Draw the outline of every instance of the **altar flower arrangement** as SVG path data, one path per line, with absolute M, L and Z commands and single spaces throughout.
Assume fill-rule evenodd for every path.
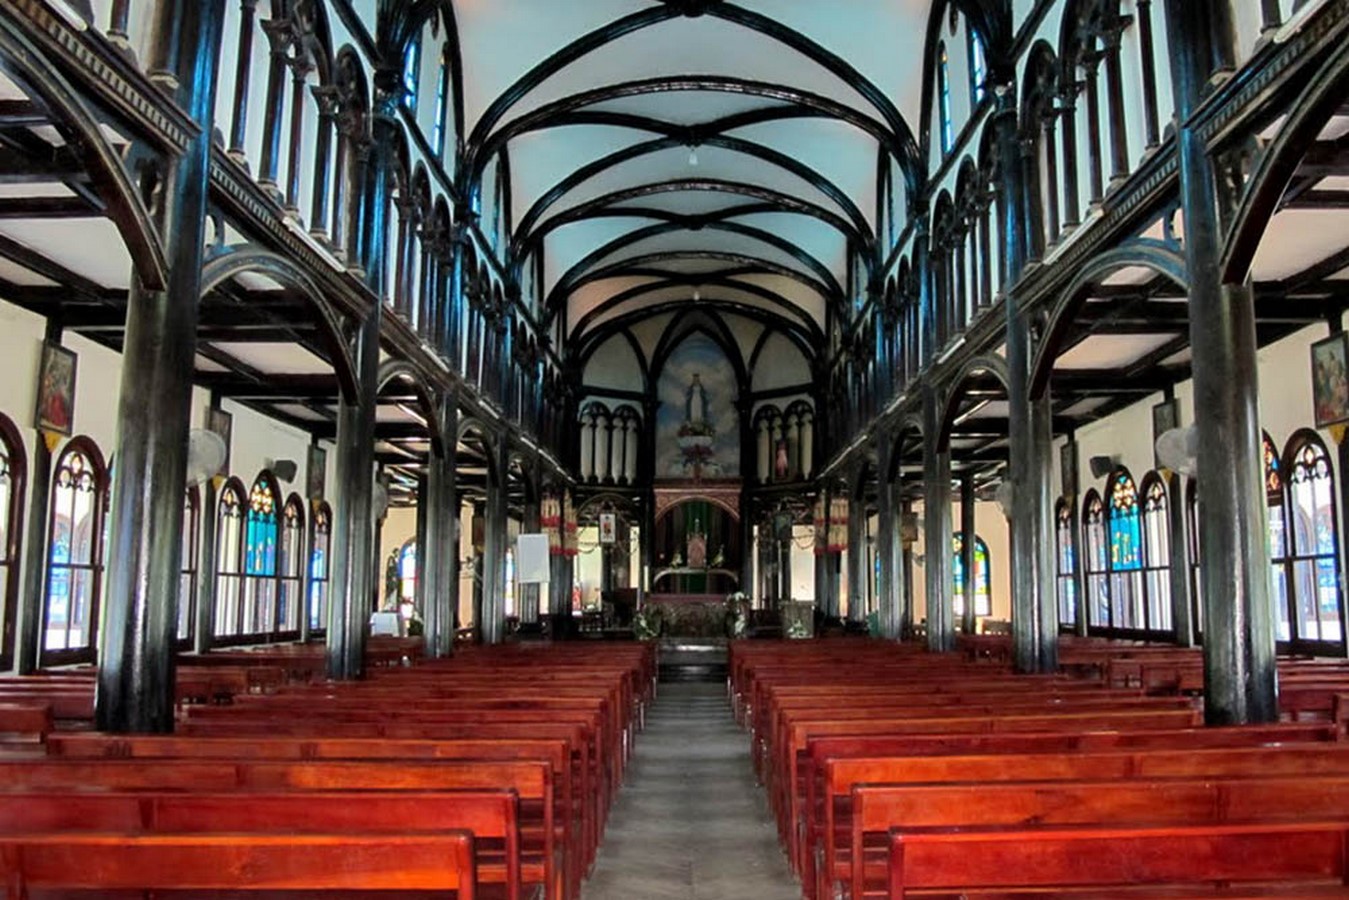
M 664 614 L 662 608 L 657 605 L 645 606 L 636 613 L 633 620 L 633 628 L 635 637 L 640 640 L 652 640 L 660 636 L 664 625 Z
M 725 602 L 726 612 L 726 627 L 728 635 L 733 638 L 743 638 L 747 632 L 750 606 L 750 598 L 743 591 L 737 591 L 728 595 Z

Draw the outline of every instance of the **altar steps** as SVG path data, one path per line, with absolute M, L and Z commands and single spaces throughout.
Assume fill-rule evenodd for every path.
M 659 666 L 658 673 L 660 682 L 724 682 L 727 677 L 727 641 L 723 638 L 708 638 L 683 637 L 661 639 L 658 654 Z

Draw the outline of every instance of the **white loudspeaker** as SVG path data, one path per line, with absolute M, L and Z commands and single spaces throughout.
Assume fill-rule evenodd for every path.
M 536 534 L 520 534 L 517 539 L 515 562 L 517 579 L 520 584 L 545 583 L 549 581 L 549 543 L 547 535 L 540 533 Z

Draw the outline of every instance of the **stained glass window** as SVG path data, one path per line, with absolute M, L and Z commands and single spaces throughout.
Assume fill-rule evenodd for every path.
M 954 139 L 949 77 L 949 66 L 948 53 L 943 43 L 938 49 L 938 86 L 940 109 L 940 135 L 943 154 L 949 153 L 954 148 Z
M 216 544 L 216 596 L 213 634 L 218 637 L 242 634 L 243 628 L 240 618 L 243 592 L 243 570 L 244 486 L 236 479 L 230 479 L 222 489 L 217 505 Z
M 440 158 L 444 158 L 446 149 L 444 145 L 447 122 L 449 111 L 449 88 L 450 68 L 446 56 L 442 54 L 437 81 L 433 125 L 433 130 L 431 142 L 432 151 Z
M 322 633 L 326 629 L 332 513 L 327 503 L 319 503 L 313 517 L 310 562 L 309 607 L 309 626 L 311 634 Z
M 244 598 L 242 623 L 245 634 L 260 635 L 273 631 L 276 624 L 277 600 L 277 575 L 279 524 L 278 493 L 270 477 L 264 474 L 256 480 L 250 492 L 245 521 L 244 549 L 245 567 Z
M 1173 630 L 1170 575 L 1171 535 L 1167 484 L 1155 472 L 1144 479 L 1142 520 L 1143 528 L 1143 587 L 1145 594 L 1145 620 L 1143 627 L 1151 631 L 1166 632 Z
M 200 494 L 197 486 L 187 488 L 185 495 L 181 542 L 180 583 L 177 604 L 177 637 L 180 642 L 189 641 L 193 635 L 196 604 L 198 561 L 198 546 Z
M 976 616 L 991 616 L 991 582 L 989 568 L 989 553 L 987 545 L 982 538 L 976 535 L 974 561 L 974 610 Z M 954 577 L 954 614 L 958 618 L 964 614 L 965 607 L 966 583 L 964 572 L 963 547 L 963 535 L 956 534 L 953 541 L 954 563 L 953 569 Z
M 279 552 L 279 587 L 277 617 L 277 627 L 283 632 L 295 632 L 299 630 L 300 599 L 302 595 L 304 571 L 304 550 L 305 511 L 303 501 L 295 494 L 288 499 L 283 510 Z
M 1294 435 L 1285 456 L 1287 463 L 1287 521 L 1290 543 L 1286 572 L 1294 600 L 1292 613 L 1295 640 L 1340 643 L 1343 639 L 1334 485 L 1330 459 L 1324 445 L 1314 432 L 1303 431 Z
M 1076 571 L 1076 543 L 1073 533 L 1073 511 L 1066 499 L 1061 499 L 1056 506 L 1056 527 L 1057 593 L 1060 625 L 1070 626 L 1076 624 L 1077 600 Z
M 103 520 L 106 495 L 106 479 L 94 446 L 86 440 L 77 438 L 69 443 L 57 461 L 54 474 L 48 536 L 48 568 L 45 596 L 43 651 L 44 661 L 55 662 L 92 658 L 98 623 L 98 605 L 101 593 Z
M 1106 517 L 1104 504 L 1096 489 L 1087 492 L 1083 502 L 1084 564 L 1087 578 L 1088 622 L 1090 626 L 1110 626 L 1109 556 L 1110 550 L 1106 532 Z
M 24 484 L 25 464 L 22 441 L 17 430 L 8 418 L 0 414 L 0 671 L 9 669 L 13 665 L 14 634 L 18 602 L 18 559 L 20 551 L 20 524 L 24 501 Z
M 1290 561 L 1282 467 L 1278 452 L 1268 433 L 1262 435 L 1262 449 L 1265 466 L 1265 476 L 1264 480 L 1268 513 L 1268 537 L 1272 576 L 1271 589 L 1277 640 L 1286 642 L 1292 640 L 1291 608 L 1289 582 Z
M 1111 628 L 1140 629 L 1145 626 L 1141 577 L 1143 547 L 1140 511 L 1136 486 L 1131 476 L 1125 470 L 1117 470 L 1108 483 L 1109 494 L 1110 584 L 1110 623 Z
M 420 77 L 421 57 L 421 39 L 419 35 L 410 42 L 405 54 L 402 81 L 404 91 L 403 105 L 410 110 L 415 111 L 417 106 Z
M 970 66 L 972 105 L 976 106 L 984 99 L 986 87 L 987 71 L 986 55 L 982 39 L 974 30 L 967 25 L 967 33 L 969 37 L 968 45 Z
M 400 549 L 398 561 L 399 595 L 401 602 L 414 602 L 415 596 L 417 573 L 417 550 L 415 540 L 409 540 Z

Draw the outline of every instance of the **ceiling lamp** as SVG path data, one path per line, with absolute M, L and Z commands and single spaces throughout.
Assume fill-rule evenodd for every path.
M 695 287 L 693 292 L 692 299 L 693 303 L 697 303 L 701 301 L 701 293 L 699 288 Z
M 699 164 L 699 160 L 697 150 L 698 144 L 689 144 L 689 150 L 688 165 L 691 167 L 697 167 Z

